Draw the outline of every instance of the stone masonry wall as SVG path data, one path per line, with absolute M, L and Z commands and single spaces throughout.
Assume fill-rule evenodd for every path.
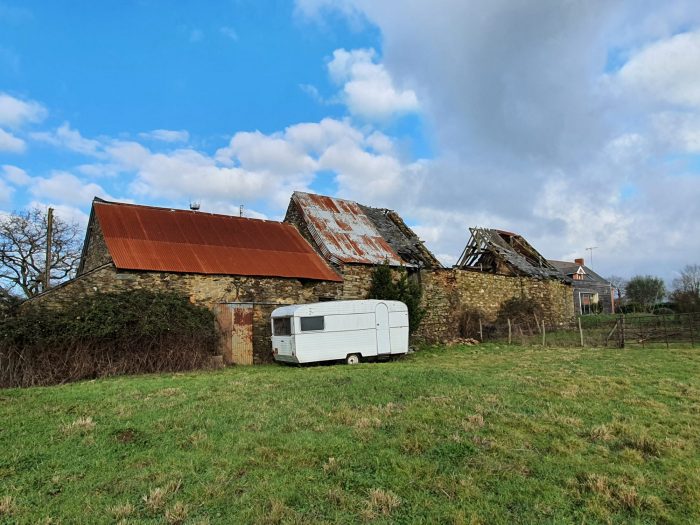
M 534 278 L 505 276 L 454 269 L 446 269 L 421 272 L 423 291 L 423 303 L 426 313 L 422 323 L 416 335 L 417 339 L 429 342 L 448 340 L 459 335 L 459 318 L 462 311 L 468 309 L 480 311 L 486 321 L 494 321 L 502 304 L 512 298 L 528 298 L 540 305 L 544 312 L 544 320 L 549 323 L 567 322 L 574 317 L 573 295 L 571 286 L 554 280 L 539 280 Z
M 181 293 L 189 297 L 192 302 L 212 308 L 219 303 L 254 303 L 253 341 L 254 363 L 271 362 L 270 331 L 269 315 L 279 305 L 342 299 L 364 299 L 368 293 L 373 267 L 364 265 L 344 265 L 341 270 L 345 282 L 302 281 L 297 279 L 119 271 L 110 263 L 86 273 L 35 298 L 30 302 L 56 306 L 68 306 L 79 297 L 98 292 L 108 292 L 134 289 L 167 290 Z M 459 316 L 464 309 L 469 308 L 483 312 L 485 320 L 494 320 L 502 303 L 514 297 L 527 297 L 540 304 L 545 313 L 545 320 L 550 323 L 567 321 L 574 317 L 572 287 L 556 281 L 504 276 L 451 269 L 422 270 L 416 277 L 420 279 L 423 291 L 422 304 L 426 312 L 421 325 L 412 338 L 417 342 L 437 342 L 452 339 L 459 334 Z
M 85 244 L 85 251 L 83 255 L 81 263 L 80 274 L 88 272 L 112 261 L 111 257 L 108 251 L 102 230 L 98 220 L 94 217 L 94 210 L 91 215 L 86 235 Z
M 138 289 L 173 291 L 188 296 L 192 302 L 211 308 L 220 303 L 253 303 L 253 351 L 255 364 L 272 361 L 269 316 L 274 308 L 283 304 L 306 303 L 337 299 L 342 296 L 342 283 L 319 281 L 304 281 L 296 279 L 280 278 L 183 274 L 148 272 L 118 271 L 111 263 L 88 272 L 49 291 L 31 300 L 31 304 L 40 304 L 52 307 L 67 307 L 81 297 L 100 292 L 111 292 Z

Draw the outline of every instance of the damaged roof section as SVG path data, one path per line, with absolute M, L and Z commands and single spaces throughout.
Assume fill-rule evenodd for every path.
M 398 214 L 393 210 L 369 207 L 359 204 L 360 208 L 369 218 L 387 242 L 407 264 L 418 267 L 431 268 L 441 268 L 441 264 L 433 254 L 426 248 L 422 240 L 409 228 Z
M 471 236 L 455 267 L 462 269 L 481 271 L 495 274 L 533 277 L 543 279 L 553 279 L 569 281 L 558 269 L 551 264 L 533 247 L 521 236 L 514 233 L 501 230 L 482 228 L 469 228 Z
M 326 259 L 335 264 L 351 263 L 368 264 L 381 264 L 385 262 L 393 266 L 420 266 L 439 267 L 440 263 L 423 245 L 419 238 L 394 211 L 363 206 L 353 201 L 294 191 L 291 204 L 297 206 L 306 227 L 315 244 Z

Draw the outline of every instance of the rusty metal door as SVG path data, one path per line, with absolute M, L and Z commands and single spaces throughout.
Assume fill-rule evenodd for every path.
M 223 332 L 222 354 L 227 364 L 253 365 L 253 304 L 221 304 L 216 307 L 217 318 Z

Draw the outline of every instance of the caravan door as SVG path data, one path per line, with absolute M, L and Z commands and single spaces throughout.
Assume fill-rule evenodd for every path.
M 391 353 L 390 333 L 389 326 L 389 313 L 387 305 L 383 303 L 378 303 L 375 311 L 376 325 L 377 351 L 377 355 L 387 355 Z

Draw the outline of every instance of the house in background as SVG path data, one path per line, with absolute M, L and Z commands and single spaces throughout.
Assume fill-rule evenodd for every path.
M 571 279 L 573 285 L 574 301 L 574 307 L 577 315 L 586 315 L 594 313 L 615 314 L 615 307 L 614 288 L 612 284 L 586 266 L 583 258 L 578 258 L 573 262 L 550 260 L 549 263 L 556 267 L 563 275 Z

